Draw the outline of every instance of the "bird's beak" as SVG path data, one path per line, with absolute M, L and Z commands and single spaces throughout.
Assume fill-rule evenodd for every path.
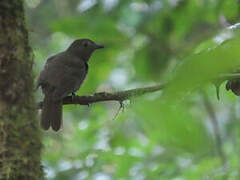
M 94 44 L 96 45 L 96 49 L 99 49 L 104 48 L 104 45 L 98 44 Z

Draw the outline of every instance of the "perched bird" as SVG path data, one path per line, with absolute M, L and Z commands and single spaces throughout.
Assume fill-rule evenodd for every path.
M 237 96 L 240 96 L 240 81 L 239 77 L 240 69 L 239 67 L 235 68 L 230 74 L 232 76 L 230 80 L 229 78 L 228 80 L 225 87 L 227 91 L 230 90 Z
M 234 79 L 232 80 L 228 80 L 227 84 L 226 85 L 226 89 L 227 91 L 230 90 L 237 96 L 240 96 L 240 80 L 238 79 Z
M 43 94 L 45 95 L 43 102 L 41 120 L 41 125 L 43 129 L 48 130 L 50 125 L 54 131 L 58 131 L 60 129 L 62 122 L 62 99 L 68 95 L 68 94 L 76 92 L 81 86 L 88 72 L 88 63 L 89 59 L 93 52 L 97 49 L 103 48 L 105 46 L 97 44 L 92 41 L 88 39 L 78 39 L 71 44 L 66 51 L 61 52 L 47 59 L 46 63 L 38 78 L 37 87 L 41 86 Z

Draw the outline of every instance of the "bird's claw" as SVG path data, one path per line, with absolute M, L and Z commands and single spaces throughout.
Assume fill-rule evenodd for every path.
M 72 97 L 71 95 L 72 99 L 73 102 L 76 95 L 75 94 L 75 93 L 72 93 Z

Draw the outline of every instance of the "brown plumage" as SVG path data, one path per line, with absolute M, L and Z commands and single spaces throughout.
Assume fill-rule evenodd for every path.
M 42 112 L 41 119 L 41 125 L 43 129 L 48 130 L 51 125 L 53 130 L 57 131 L 61 128 L 62 120 L 62 99 L 68 95 L 68 94 L 76 92 L 81 86 L 87 74 L 88 70 L 88 61 L 91 55 L 96 49 L 103 48 L 103 46 L 99 45 L 88 39 L 80 39 L 74 41 L 69 47 L 66 51 L 57 54 L 48 58 L 46 63 L 38 79 L 38 88 L 40 85 L 45 96 L 43 102 Z

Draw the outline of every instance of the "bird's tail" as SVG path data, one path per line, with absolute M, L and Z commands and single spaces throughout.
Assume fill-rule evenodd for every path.
M 50 126 L 51 126 L 54 131 L 58 131 L 60 129 L 62 122 L 62 102 L 61 100 L 55 101 L 52 99 L 52 95 L 50 93 L 50 95 L 46 93 L 44 99 L 42 109 L 41 122 L 41 126 L 44 130 L 48 130 Z

